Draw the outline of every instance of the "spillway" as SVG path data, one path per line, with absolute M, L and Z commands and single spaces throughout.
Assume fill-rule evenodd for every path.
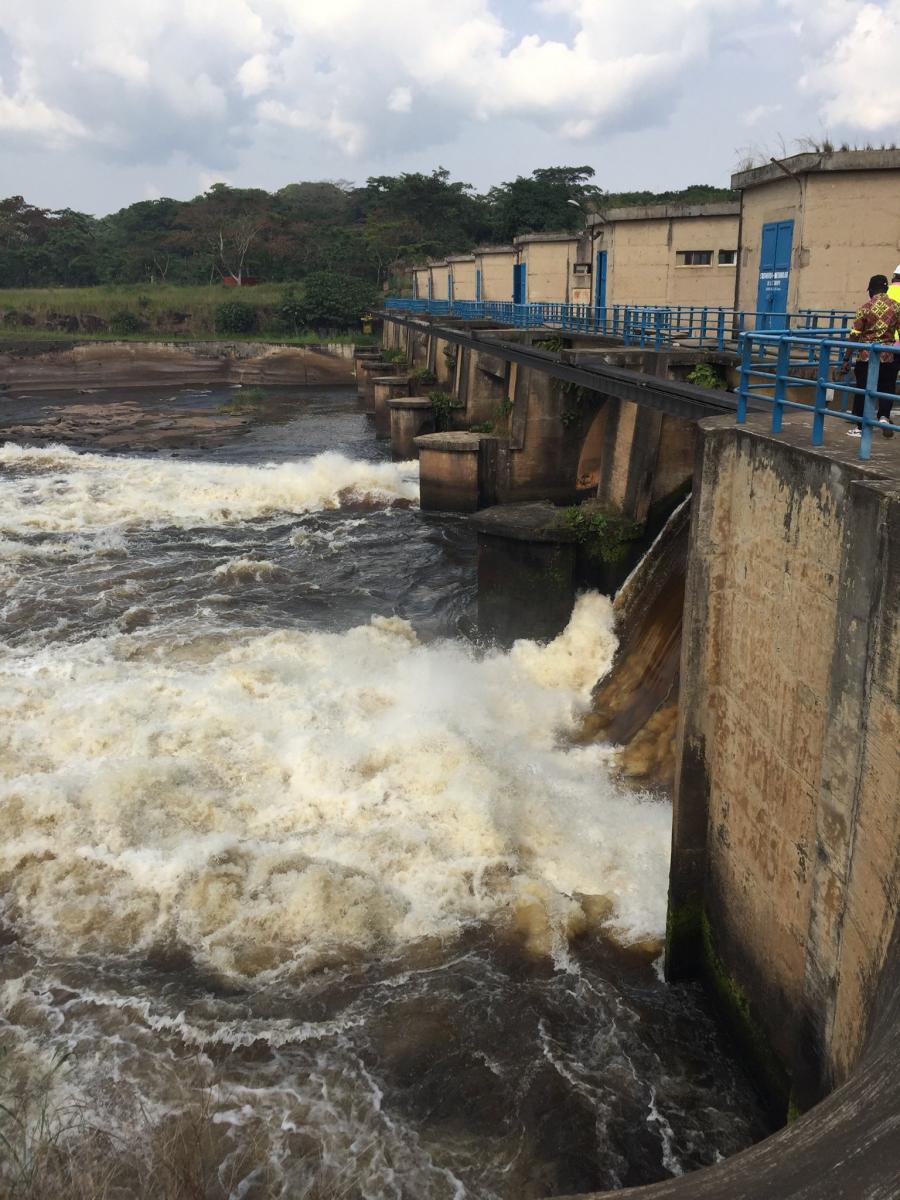
M 474 545 L 465 521 L 418 511 L 416 464 L 385 462 L 350 392 L 323 390 L 211 453 L 117 455 L 7 444 L 0 450 L 0 741 L 0 940 L 0 1098 L 14 1115 L 0 1118 L 0 1132 L 29 1146 L 32 1196 L 96 1176 L 134 1196 L 524 1198 L 656 1182 L 720 1160 L 765 1134 L 765 1119 L 693 987 L 660 982 L 671 816 L 666 800 L 623 782 L 609 739 L 581 737 L 596 681 L 612 665 L 618 641 L 611 602 L 596 593 L 582 595 L 567 630 L 548 646 L 523 641 L 504 652 L 480 641 L 472 619 Z M 0 1155 L 6 1185 L 24 1186 L 20 1160 Z M 59 1155 L 41 1151 L 43 1112 Z

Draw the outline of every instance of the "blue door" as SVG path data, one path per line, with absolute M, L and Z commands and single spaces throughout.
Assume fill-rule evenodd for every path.
M 515 264 L 513 270 L 513 304 L 524 304 L 526 301 L 526 263 Z
M 476 302 L 480 302 L 482 298 L 482 274 L 480 269 L 476 269 L 475 278 L 475 298 Z
M 433 297 L 433 283 L 432 274 L 430 269 L 428 273 L 427 288 L 427 298 L 430 302 Z
M 594 304 L 598 308 L 606 308 L 607 260 L 608 251 L 598 251 L 596 257 L 595 296 Z
M 761 329 L 782 329 L 787 327 L 786 315 L 794 222 L 788 220 L 764 224 L 762 230 L 760 265 L 757 298 L 757 315 L 756 328 Z
M 452 302 L 453 298 L 453 279 L 452 272 L 448 270 L 447 279 L 447 299 Z

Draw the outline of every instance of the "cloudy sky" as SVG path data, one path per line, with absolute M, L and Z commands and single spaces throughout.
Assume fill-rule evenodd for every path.
M 590 163 L 602 187 L 663 189 L 700 181 L 722 184 L 748 150 L 776 154 L 802 136 L 875 143 L 900 137 L 900 0 L 420 0 L 0 0 L 0 196 L 22 193 L 31 203 L 105 213 L 141 198 L 196 195 L 215 180 L 273 189 L 298 179 L 349 179 L 443 166 L 480 188 L 547 165 Z

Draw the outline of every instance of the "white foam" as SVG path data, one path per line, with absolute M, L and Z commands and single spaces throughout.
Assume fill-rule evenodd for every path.
M 0 860 L 10 911 L 30 940 L 57 953 L 124 952 L 170 937 L 186 943 L 199 961 L 226 974 L 244 976 L 321 961 L 322 955 L 348 946 L 364 952 L 426 936 L 449 936 L 471 921 L 510 921 L 523 910 L 537 912 L 562 939 L 577 909 L 574 893 L 605 894 L 614 900 L 613 921 L 631 938 L 660 934 L 663 930 L 670 818 L 668 808 L 621 791 L 610 779 L 601 746 L 567 748 L 559 739 L 588 701 L 590 686 L 610 663 L 615 644 L 609 601 L 591 594 L 580 599 L 567 632 L 545 648 L 528 642 L 481 658 L 462 643 L 420 644 L 406 621 L 380 618 L 342 634 L 284 632 L 236 636 L 227 649 L 172 647 L 134 635 L 47 647 L 33 654 L 0 651 L 0 825 L 5 830 Z
M 78 453 L 60 445 L 33 449 L 8 443 L 0 448 L 0 531 L 12 540 L 44 531 L 58 534 L 168 527 L 191 528 L 273 518 L 360 503 L 387 505 L 400 501 L 410 503 L 418 500 L 417 463 L 362 463 L 330 451 L 308 459 L 263 466 L 153 458 L 120 457 Z

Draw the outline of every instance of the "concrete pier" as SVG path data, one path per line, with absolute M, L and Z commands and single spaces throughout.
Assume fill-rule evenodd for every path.
M 572 612 L 575 596 L 574 572 L 576 553 L 576 533 L 561 518 L 559 510 L 546 502 L 488 508 L 471 519 L 478 534 L 478 625 L 480 634 L 507 646 L 519 638 L 546 640 L 553 638 L 566 627 Z
M 376 437 L 380 439 L 389 439 L 391 434 L 389 400 L 409 395 L 410 376 L 405 374 L 372 376 L 374 425 Z
M 489 440 L 482 434 L 453 431 L 419 436 L 414 441 L 419 451 L 420 469 L 420 507 L 425 510 L 469 513 L 483 507 L 484 483 L 484 469 L 481 465 Z
M 419 458 L 419 449 L 415 440 L 421 435 L 434 433 L 434 415 L 432 401 L 426 396 L 395 397 L 388 401 L 392 458 L 395 461 L 405 461 Z

